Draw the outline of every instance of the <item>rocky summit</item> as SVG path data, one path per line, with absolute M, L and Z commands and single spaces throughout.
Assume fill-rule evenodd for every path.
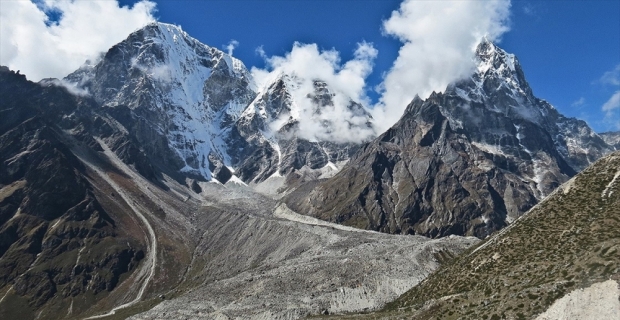
M 471 235 L 483 238 L 511 223 L 568 179 L 601 156 L 615 150 L 582 121 L 562 116 L 549 103 L 534 96 L 517 59 L 490 42 L 484 40 L 476 49 L 477 68 L 471 77 L 448 86 L 444 93 L 434 93 L 426 100 L 415 98 L 407 108 L 403 116 L 392 128 L 361 148 L 341 171 L 331 179 L 301 188 L 287 196 L 285 201 L 292 209 L 326 220 L 360 228 L 400 234 L 420 234 L 432 237 L 439 237 L 452 234 Z

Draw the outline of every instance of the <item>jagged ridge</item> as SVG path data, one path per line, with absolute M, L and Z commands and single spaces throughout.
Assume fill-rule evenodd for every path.
M 463 234 L 484 237 L 507 225 L 592 161 L 613 150 L 582 121 L 562 116 L 548 103 L 535 97 L 524 76 L 517 58 L 487 41 L 483 41 L 477 48 L 478 67 L 471 78 L 449 85 L 444 93 L 434 93 L 425 101 L 417 98 L 408 106 L 402 118 L 390 129 L 358 152 L 349 163 L 333 178 L 320 184 L 308 194 L 307 188 L 286 198 L 287 203 L 297 211 L 327 220 L 358 227 L 392 233 L 414 233 L 434 237 L 452 234 Z

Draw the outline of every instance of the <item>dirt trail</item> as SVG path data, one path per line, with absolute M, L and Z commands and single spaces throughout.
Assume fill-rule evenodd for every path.
M 149 284 L 155 273 L 155 269 L 157 264 L 157 249 L 158 245 L 154 230 L 135 200 L 129 195 L 106 173 L 96 166 L 80 156 L 80 160 L 92 170 L 95 172 L 115 190 L 127 204 L 141 221 L 148 232 L 147 239 L 147 249 L 148 253 L 142 267 L 136 276 L 137 282 L 142 282 L 141 286 L 135 298 L 127 303 L 117 306 L 110 311 L 104 314 L 90 317 L 84 320 L 102 318 L 116 313 L 116 311 L 129 307 L 140 302 Z M 122 166 L 120 169 L 123 170 Z

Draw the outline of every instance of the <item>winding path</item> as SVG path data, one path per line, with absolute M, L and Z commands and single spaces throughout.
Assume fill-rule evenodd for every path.
M 147 248 L 148 252 L 147 259 L 144 263 L 137 276 L 137 282 L 142 281 L 142 284 L 136 297 L 132 300 L 124 304 L 117 306 L 107 313 L 86 318 L 83 320 L 103 318 L 114 314 L 119 310 L 132 306 L 141 301 L 142 298 L 147 287 L 154 275 L 157 261 L 157 247 L 158 245 L 154 230 L 148 220 L 142 212 L 135 201 L 112 179 L 104 172 L 99 168 L 93 165 L 84 159 L 80 158 L 85 165 L 95 172 L 111 186 L 122 198 L 134 212 L 146 228 L 148 232 L 147 241 Z M 124 171 L 123 168 L 118 168 Z

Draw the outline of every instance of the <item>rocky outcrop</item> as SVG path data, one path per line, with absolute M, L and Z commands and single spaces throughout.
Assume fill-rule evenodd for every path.
M 606 133 L 601 133 L 600 135 L 603 140 L 610 145 L 615 147 L 617 149 L 615 150 L 620 150 L 620 132 L 604 132 Z
M 582 121 L 562 116 L 548 103 L 535 97 L 526 81 L 517 59 L 489 42 L 483 41 L 477 49 L 478 68 L 471 78 L 450 85 L 444 93 L 433 93 L 426 101 L 416 98 L 407 108 L 403 116 L 393 127 L 373 141 L 364 146 L 336 176 L 319 184 L 310 192 L 305 188 L 288 196 L 285 201 L 293 209 L 322 219 L 357 227 L 391 233 L 408 233 L 439 237 L 452 234 L 477 236 L 483 238 L 510 223 L 595 159 L 613 150 Z

